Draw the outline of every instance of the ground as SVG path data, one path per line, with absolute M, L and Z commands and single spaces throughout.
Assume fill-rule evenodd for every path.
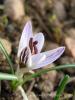
M 21 34 L 23 28 L 25 23 L 29 20 L 31 20 L 32 21 L 34 34 L 41 31 L 44 34 L 45 38 L 45 44 L 42 51 L 44 51 L 49 50 L 63 45 L 67 48 L 66 49 L 63 55 L 56 62 L 51 64 L 51 65 L 44 67 L 47 68 L 53 66 L 64 64 L 74 64 L 75 62 L 75 1 L 73 0 L 35 0 L 27 1 L 25 0 L 24 3 L 19 2 L 17 5 L 15 1 L 16 8 L 15 11 L 17 13 L 13 13 L 14 10 L 13 10 L 15 6 L 12 5 L 10 6 L 10 3 L 1 2 L 0 7 L 0 38 L 10 57 L 14 65 L 14 70 L 16 70 L 18 64 L 17 61 L 17 53 L 19 41 Z M 66 69 L 58 71 L 55 70 L 47 73 L 48 74 L 42 75 L 38 78 L 32 80 L 25 84 L 23 87 L 25 90 L 28 96 L 29 100 L 53 100 L 53 96 L 54 97 L 59 83 L 63 76 L 66 74 L 70 75 L 71 79 L 71 80 L 67 85 L 61 97 L 61 100 L 75 100 L 75 89 L 74 91 L 75 85 L 75 69 L 71 69 Z M 22 100 L 22 97 L 19 91 L 15 90 L 17 91 L 13 92 L 10 86 L 10 82 L 5 80 L 6 81 L 0 81 L 0 91 L 1 95 L 0 96 L 0 100 Z M 0 53 L 0 72 L 7 72 L 9 69 L 8 63 L 2 53 Z M 18 7 L 20 7 L 19 9 L 23 10 L 19 12 L 18 13 Z M 12 14 L 11 12 L 10 14 L 11 10 L 9 7 L 12 7 Z M 9 2 L 11 0 L 5 0 Z

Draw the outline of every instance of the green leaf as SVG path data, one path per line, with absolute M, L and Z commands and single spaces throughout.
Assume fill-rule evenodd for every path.
M 68 83 L 69 77 L 68 75 L 65 75 L 63 79 L 61 81 L 57 90 L 56 95 L 54 99 L 55 100 L 60 100 L 60 97 L 64 90 L 67 83 Z
M 5 56 L 9 64 L 12 75 L 13 73 L 14 75 L 13 64 L 10 59 L 8 54 L 1 41 L 0 42 L 0 49 L 1 51 Z
M 18 80 L 18 77 L 17 79 L 16 75 L 9 74 L 5 73 L 0 73 L 0 80 Z
M 49 68 L 40 70 L 41 71 L 38 71 L 35 73 L 31 75 L 28 75 L 28 76 L 24 78 L 23 84 L 28 81 L 32 79 L 33 78 L 39 77 L 40 75 L 45 74 L 50 71 L 55 70 L 59 70 L 69 68 L 75 68 L 75 64 L 68 64 L 64 65 L 61 65 Z
M 0 3 L 0 10 L 3 10 L 4 9 L 4 5 L 1 5 Z

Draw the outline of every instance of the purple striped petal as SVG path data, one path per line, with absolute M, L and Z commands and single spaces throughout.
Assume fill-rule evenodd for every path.
M 30 48 L 28 48 L 29 50 L 28 61 L 27 59 L 26 66 L 29 68 L 33 67 L 32 66 L 32 57 Z
M 35 64 L 37 66 L 32 66 L 34 67 L 31 69 L 36 69 L 41 68 L 49 64 L 50 64 L 56 60 L 61 56 L 65 49 L 65 47 L 60 47 L 46 52 L 44 52 L 41 54 L 46 55 L 46 57 L 42 62 Z M 38 54 L 38 55 L 39 56 L 41 53 Z
M 28 46 L 29 40 L 32 36 L 33 38 L 32 31 L 32 26 L 31 21 L 28 21 L 25 26 L 22 32 L 21 38 L 19 44 L 18 52 L 17 56 L 20 57 L 20 54 L 23 49 Z

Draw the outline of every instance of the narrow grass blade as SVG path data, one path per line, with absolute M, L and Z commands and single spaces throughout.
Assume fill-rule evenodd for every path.
M 68 75 L 65 75 L 63 79 L 61 81 L 57 90 L 56 95 L 54 99 L 55 100 L 60 100 L 60 97 L 64 90 L 67 83 L 68 83 L 69 77 Z
M 9 74 L 5 73 L 0 73 L 0 80 L 18 80 L 18 77 L 17 79 L 16 75 Z
M 65 65 L 61 65 L 54 67 L 49 68 L 40 70 L 41 71 L 38 71 L 35 73 L 24 78 L 24 80 L 23 84 L 28 81 L 32 79 L 33 78 L 39 77 L 40 75 L 45 74 L 50 71 L 55 70 L 59 70 L 69 68 L 75 68 L 75 64 L 67 64 Z
M 1 41 L 0 42 L 0 49 L 1 51 L 5 56 L 9 64 L 11 71 L 12 74 L 14 74 L 13 65 L 10 59 L 8 54 Z

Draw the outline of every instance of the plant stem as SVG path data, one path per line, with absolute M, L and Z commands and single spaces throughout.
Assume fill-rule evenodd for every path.
M 18 86 L 18 90 L 20 90 L 23 98 L 23 100 L 28 100 L 27 96 L 23 88 L 21 87 L 23 86 Z

